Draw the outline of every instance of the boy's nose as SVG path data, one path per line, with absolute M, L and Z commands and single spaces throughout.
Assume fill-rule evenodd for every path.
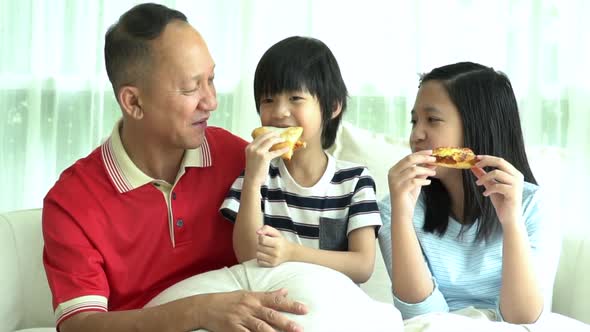
M 277 103 L 275 111 L 273 113 L 277 118 L 281 118 L 290 116 L 290 109 L 286 103 Z

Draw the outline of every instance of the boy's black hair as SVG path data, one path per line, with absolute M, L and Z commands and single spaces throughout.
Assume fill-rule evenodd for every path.
M 476 154 L 497 156 L 505 159 L 523 174 L 526 182 L 537 184 L 527 160 L 521 127 L 517 102 L 510 81 L 506 75 L 489 67 L 470 62 L 462 62 L 437 68 L 421 77 L 420 86 L 429 81 L 436 81 L 442 84 L 459 113 L 462 120 L 464 146 L 471 148 Z M 471 225 L 478 219 L 476 240 L 484 240 L 496 233 L 498 226 L 497 216 L 490 199 L 482 195 L 484 188 L 475 184 L 476 179 L 470 170 L 463 170 L 462 175 L 463 181 L 464 203 L 463 220 L 465 225 Z M 432 179 L 431 185 L 424 187 L 426 210 L 424 231 L 435 232 L 442 236 L 446 232 L 451 204 L 449 194 L 439 180 Z
M 335 57 L 327 46 L 319 40 L 307 37 L 294 36 L 285 39 L 275 44 L 264 53 L 257 66 L 254 79 L 254 94 L 257 111 L 260 112 L 260 102 L 262 97 L 269 96 L 284 92 L 301 91 L 306 91 L 318 99 L 322 114 L 322 146 L 325 150 L 333 145 L 342 116 L 346 109 L 348 93 Z M 332 119 L 333 112 L 340 105 L 342 112 Z
M 150 41 L 161 35 L 167 25 L 174 20 L 188 22 L 186 16 L 182 13 L 159 4 L 147 3 L 135 6 L 121 16 L 117 23 L 111 26 L 106 33 L 104 51 L 106 70 L 116 96 L 121 86 L 137 82 L 150 68 L 152 59 Z

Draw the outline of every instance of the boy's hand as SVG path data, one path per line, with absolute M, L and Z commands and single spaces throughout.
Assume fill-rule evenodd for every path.
M 255 138 L 245 149 L 246 163 L 244 182 L 254 186 L 259 187 L 264 183 L 268 173 L 268 168 L 271 160 L 281 155 L 289 150 L 289 147 L 285 147 L 279 150 L 269 151 L 274 144 L 284 142 L 284 139 L 274 132 L 268 132 Z
M 294 244 L 284 238 L 278 230 L 270 226 L 266 225 L 257 231 L 258 237 L 257 254 L 256 256 L 258 265 L 264 267 L 273 267 L 285 262 L 290 261 L 292 256 L 292 252 L 295 248 Z

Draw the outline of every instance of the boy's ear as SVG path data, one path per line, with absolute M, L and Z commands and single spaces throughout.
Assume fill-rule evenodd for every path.
M 142 119 L 144 114 L 141 105 L 139 95 L 139 88 L 132 86 L 124 86 L 119 89 L 118 98 L 122 109 L 125 114 L 130 117 L 137 120 Z
M 342 109 L 342 104 L 340 103 L 336 103 L 333 109 L 331 119 L 333 119 L 335 118 L 341 113 Z

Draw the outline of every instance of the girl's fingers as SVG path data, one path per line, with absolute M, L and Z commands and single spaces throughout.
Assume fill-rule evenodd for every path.
M 511 164 L 502 158 L 497 157 L 493 156 L 483 155 L 478 155 L 477 157 L 479 161 L 474 165 L 479 168 L 490 167 L 500 169 L 512 175 L 517 175 L 521 173 Z
M 486 174 L 487 174 L 486 171 L 479 167 L 475 166 L 474 166 L 470 168 L 472 169 L 471 170 L 476 177 L 478 179 L 479 179 Z
M 513 186 L 504 184 L 497 183 L 489 186 L 486 186 L 486 190 L 484 191 L 483 195 L 487 197 L 493 194 L 499 194 L 505 197 L 511 197 Z
M 394 178 L 401 182 L 414 178 L 421 177 L 425 177 L 432 176 L 436 175 L 436 171 L 428 167 L 418 166 L 411 166 L 401 171 L 399 174 L 394 176 Z
M 507 173 L 498 169 L 487 173 L 478 178 L 475 184 L 482 185 L 489 185 L 499 183 L 511 185 L 515 183 L 515 179 L 514 176 Z
M 429 179 L 415 178 L 411 180 L 410 179 L 409 183 L 411 187 L 410 189 L 412 189 L 419 186 L 426 186 L 431 184 L 431 180 Z

